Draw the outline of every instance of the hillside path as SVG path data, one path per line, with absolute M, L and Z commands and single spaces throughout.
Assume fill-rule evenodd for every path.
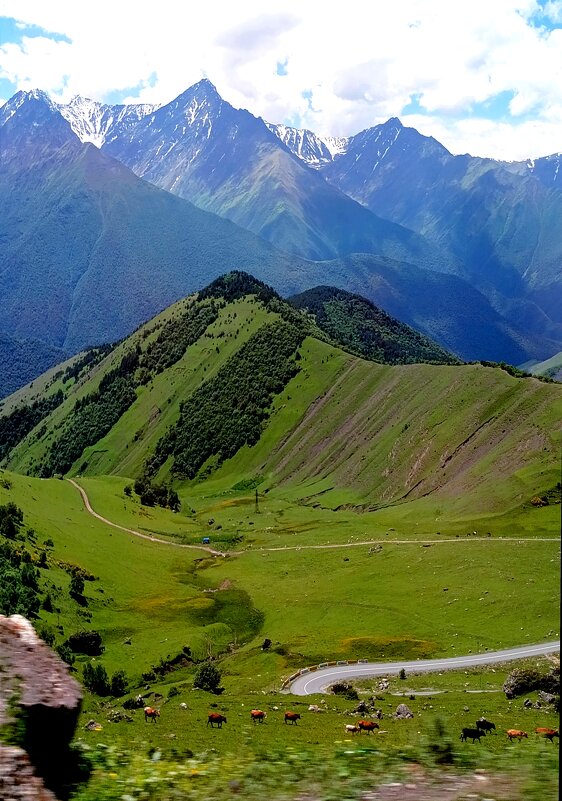
M 560 651 L 560 640 L 541 644 L 527 645 L 491 652 L 449 658 L 395 662 L 368 663 L 330 666 L 301 674 L 288 686 L 287 691 L 293 694 L 302 696 L 325 692 L 329 686 L 338 681 L 367 678 L 397 674 L 402 669 L 411 673 L 437 672 L 504 662 L 512 660 L 554 653 Z
M 178 543 L 160 538 L 125 527 L 113 522 L 96 512 L 92 507 L 86 491 L 73 479 L 65 479 L 79 491 L 86 509 L 91 515 L 105 524 L 125 532 L 149 541 L 174 547 L 204 551 L 212 555 L 217 556 L 226 557 L 228 554 L 204 545 L 197 545 Z

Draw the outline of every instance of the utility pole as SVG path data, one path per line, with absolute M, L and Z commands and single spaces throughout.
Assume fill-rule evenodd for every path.
M 260 512 L 259 508 L 258 491 L 256 487 L 255 494 L 255 514 L 259 514 Z

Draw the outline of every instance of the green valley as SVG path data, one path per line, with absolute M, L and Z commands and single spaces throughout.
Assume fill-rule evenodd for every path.
M 327 765 L 337 765 L 366 748 L 346 741 L 344 727 L 358 701 L 329 695 L 324 716 L 308 712 L 309 700 L 281 693 L 282 681 L 300 668 L 338 660 L 394 661 L 471 654 L 559 638 L 561 384 L 490 365 L 464 363 L 385 315 L 360 322 L 351 313 L 359 299 L 328 298 L 328 309 L 292 306 L 250 275 L 227 273 L 204 290 L 176 303 L 114 346 L 89 352 L 8 398 L 0 412 L 0 509 L 14 503 L 24 519 L 0 544 L 9 555 L 36 568 L 40 606 L 34 626 L 69 661 L 80 680 L 86 665 L 102 665 L 109 678 L 124 670 L 126 691 L 111 695 L 86 692 L 79 738 L 99 761 L 94 785 L 79 798 L 124 798 L 95 787 L 111 771 L 124 776 L 135 760 L 119 762 L 120 749 L 159 750 L 164 761 L 191 752 L 192 770 L 213 773 L 211 762 L 239 752 L 241 772 L 262 753 L 289 743 L 302 754 L 302 774 L 328 748 Z M 505 727 L 555 725 L 552 708 L 521 710 L 520 698 L 511 707 L 500 688 L 511 664 L 434 677 L 409 676 L 382 693 L 386 735 L 376 735 L 374 752 L 390 772 L 429 758 L 431 739 L 450 740 L 453 765 L 474 765 L 459 747 L 457 729 L 484 713 Z M 207 663 L 220 669 L 223 692 L 215 694 L 192 688 L 196 672 Z M 102 645 L 99 653 L 69 652 L 72 634 L 99 633 Z M 407 686 L 414 720 L 394 720 L 400 686 Z M 132 700 L 138 695 L 161 710 L 160 720 L 146 723 Z M 507 760 L 504 737 L 486 740 L 485 759 Z M 228 725 L 221 731 L 205 726 L 208 711 L 228 712 Z M 303 713 L 294 734 L 281 718 L 284 708 Z M 364 326 L 380 360 L 360 354 Z M 263 732 L 248 719 L 253 706 L 267 710 Z M 382 694 L 373 681 L 359 687 L 360 697 Z M 541 741 L 528 750 L 539 760 L 548 750 Z M 215 748 L 204 767 L 193 755 Z M 90 719 L 100 723 L 100 730 L 83 730 Z M 435 687 L 431 704 L 419 691 Z M 543 658 L 532 661 L 546 671 L 551 664 Z M 82 487 L 92 508 L 88 511 L 78 489 Z

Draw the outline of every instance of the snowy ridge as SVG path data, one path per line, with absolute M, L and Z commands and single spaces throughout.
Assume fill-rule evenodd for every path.
M 30 91 L 19 91 L 10 99 L 5 104 L 0 107 L 0 125 L 4 124 L 15 114 L 21 106 L 30 101 L 39 101 L 47 105 L 49 109 L 56 111 L 57 107 L 50 99 L 48 95 L 43 91 L 35 89 Z
M 106 105 L 90 99 L 77 96 L 68 104 L 58 104 L 59 111 L 68 122 L 74 132 L 82 142 L 89 142 L 100 148 L 108 141 L 123 133 L 136 124 L 139 120 L 148 115 L 158 108 L 158 105 L 142 104 L 120 105 Z
M 319 168 L 332 161 L 335 156 L 345 153 L 349 140 L 348 138 L 328 137 L 321 137 L 306 129 L 298 129 L 282 125 L 276 125 L 265 122 L 267 126 L 283 143 L 288 149 L 302 161 L 314 168 Z

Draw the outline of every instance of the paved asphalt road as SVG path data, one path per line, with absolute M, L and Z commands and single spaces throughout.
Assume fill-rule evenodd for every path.
M 339 681 L 397 674 L 402 668 L 408 673 L 424 673 L 466 668 L 553 653 L 560 651 L 560 640 L 536 645 L 529 645 L 498 651 L 441 659 L 378 663 L 368 663 L 332 666 L 305 673 L 296 678 L 286 690 L 296 695 L 307 695 L 323 692 L 332 684 Z

